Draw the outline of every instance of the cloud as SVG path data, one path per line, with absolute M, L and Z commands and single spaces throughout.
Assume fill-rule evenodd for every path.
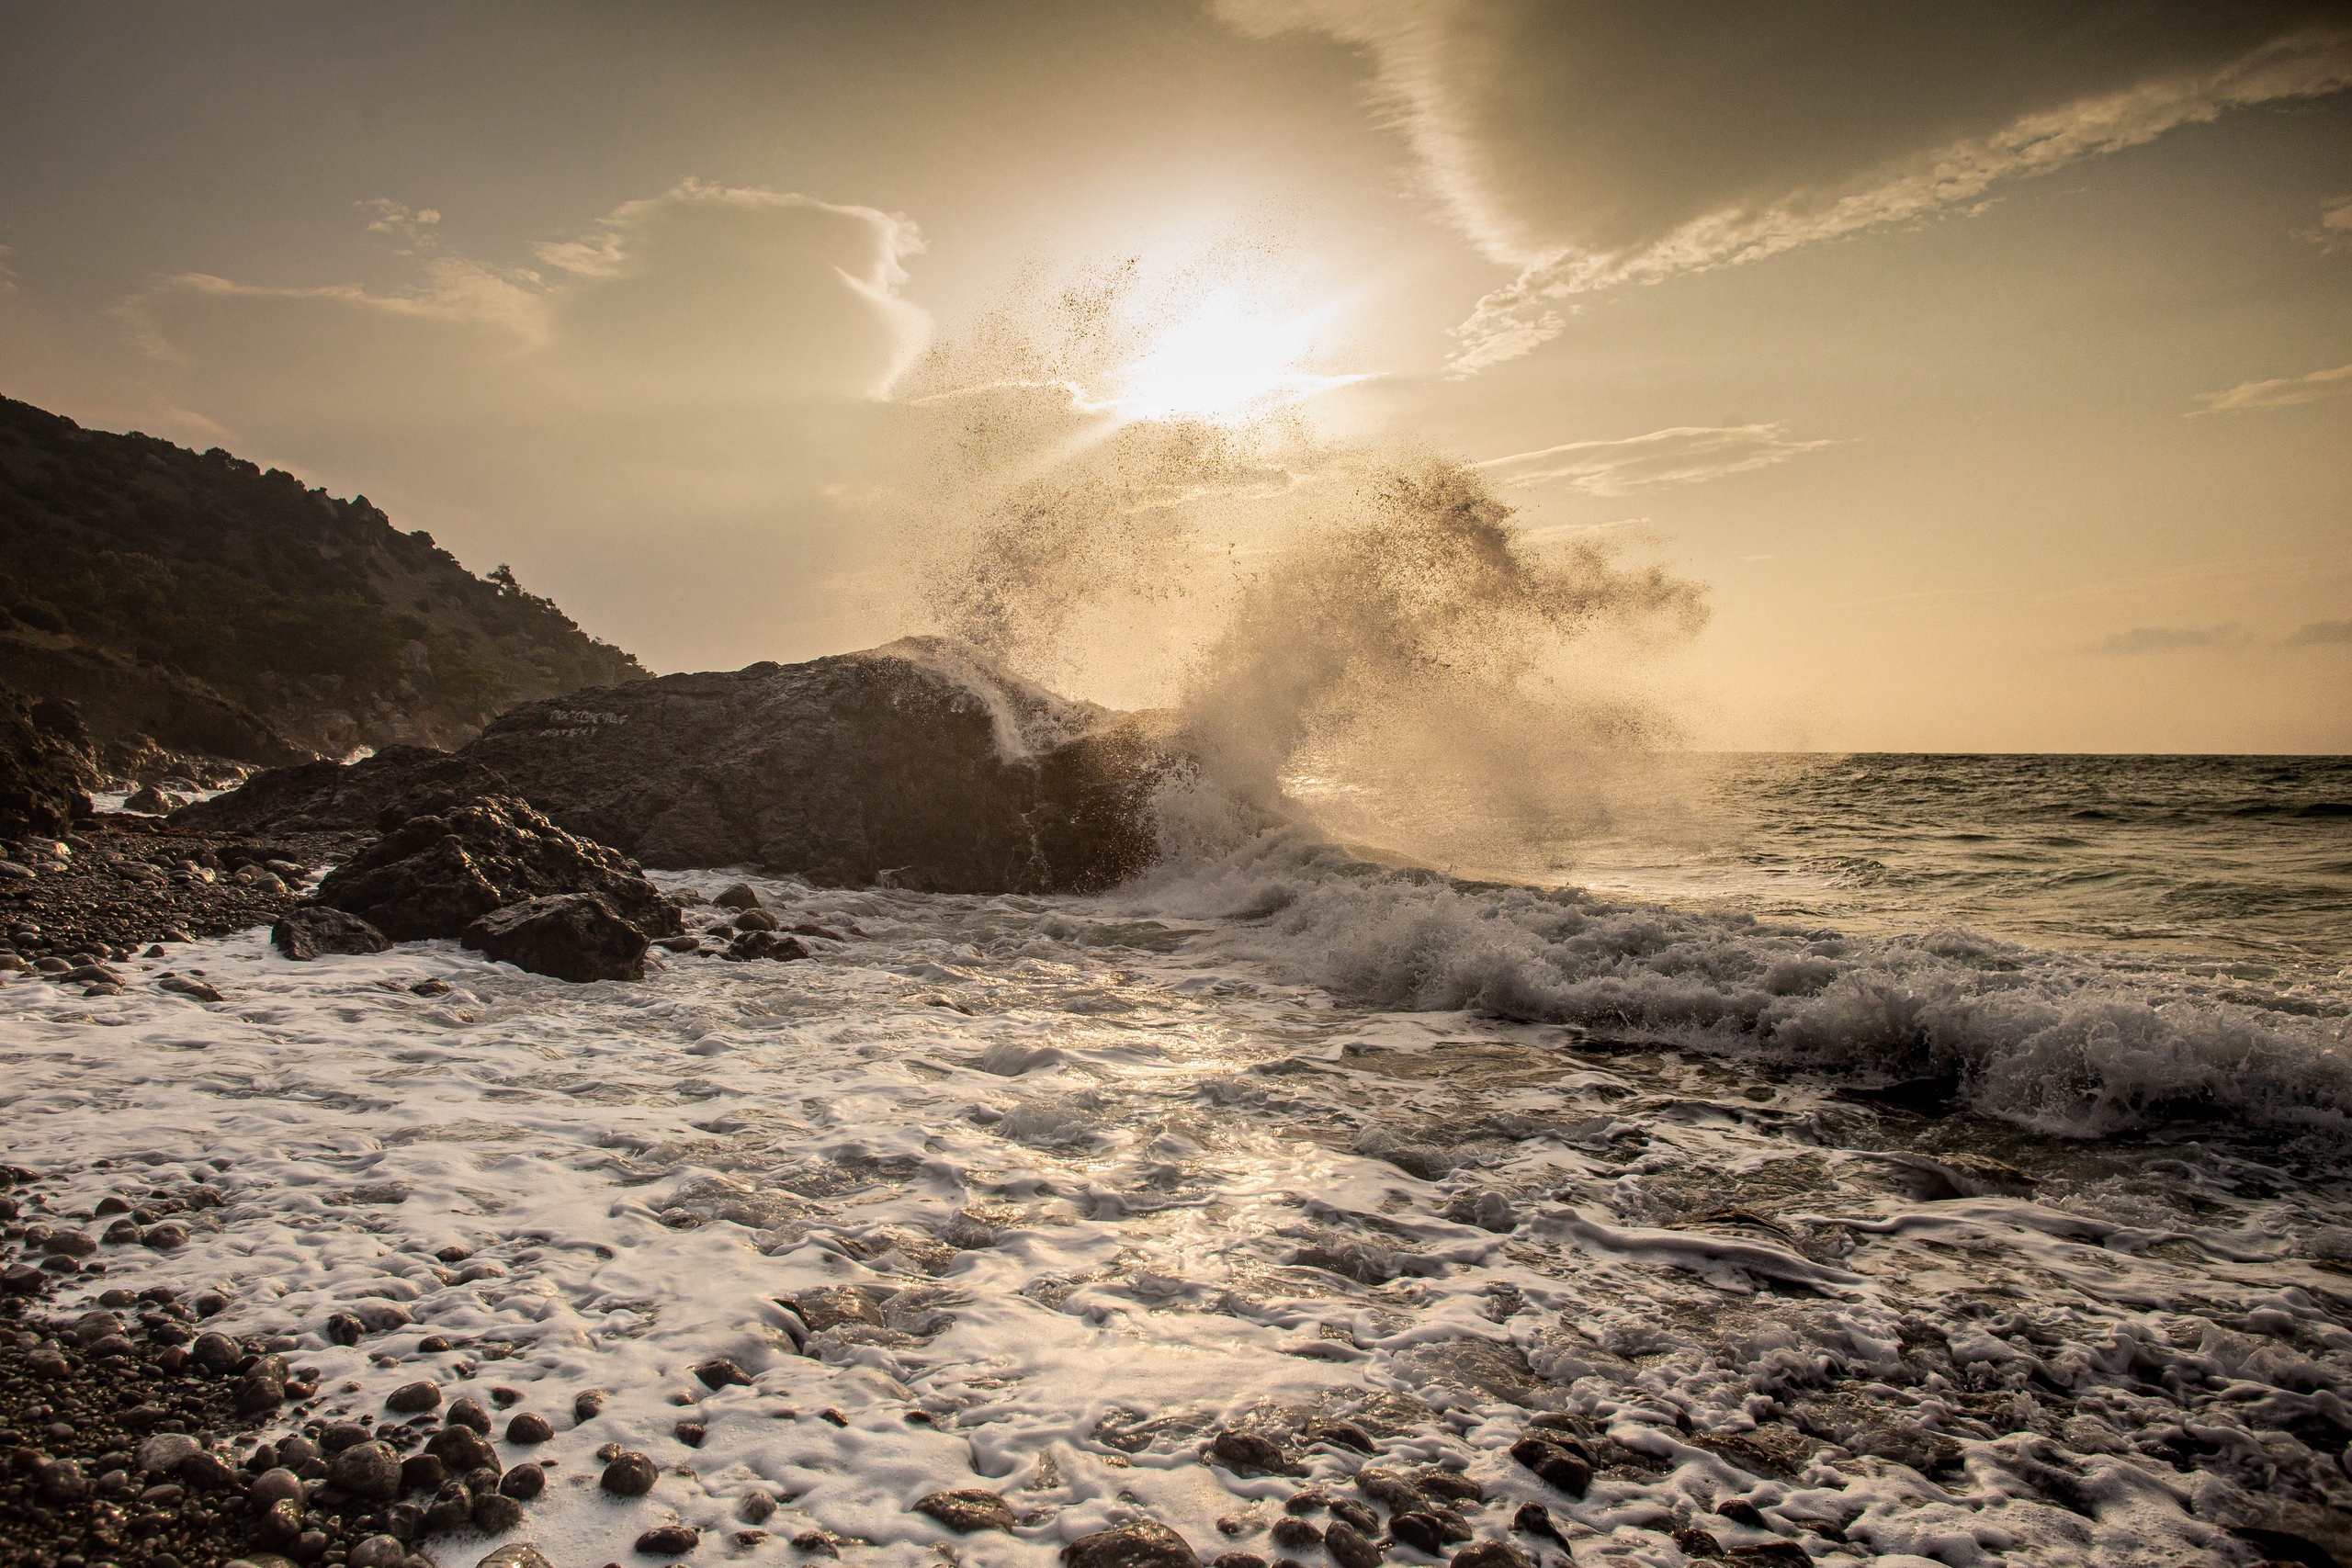
M 1698 482 L 1785 463 L 1799 455 L 1835 444 L 1827 440 L 1791 441 L 1785 424 L 1771 423 L 1726 427 L 1676 427 L 1614 441 L 1582 441 L 1492 459 L 1474 465 L 1503 488 L 1526 488 L 1560 479 L 1593 496 L 1613 496 L 1657 487 Z
M 581 237 L 536 248 L 549 272 L 483 263 L 445 251 L 428 231 L 441 216 L 382 200 L 361 204 L 370 231 L 398 237 L 422 276 L 408 288 L 378 294 L 353 286 L 256 287 L 197 273 L 172 277 L 127 303 L 125 312 L 153 353 L 186 361 L 206 332 L 267 314 L 304 313 L 329 342 L 345 342 L 386 319 L 506 336 L 506 349 L 543 355 L 540 372 L 585 396 L 616 389 L 636 403 L 668 396 L 700 400 L 738 395 L 877 397 L 926 339 L 929 317 L 901 296 L 905 259 L 922 248 L 915 225 L 898 214 L 762 189 L 731 188 L 689 180 L 658 197 L 625 203 Z M 347 316 L 340 331 L 321 318 Z
M 2208 626 L 2142 626 L 2117 633 L 2086 647 L 2082 651 L 2100 656 L 2131 656 L 2241 646 L 2249 639 L 2237 623 L 2229 623 Z
M 2193 414 L 2255 409 L 2295 406 L 2352 394 L 2352 364 L 2312 372 L 2303 376 L 2243 383 L 2222 391 L 2198 395 L 2197 400 L 2204 406 Z
M 2325 0 L 2213 6 L 2180 0 L 1997 9 L 1818 4 L 1805 7 L 1613 7 L 1542 0 L 1217 0 L 1217 14 L 1245 34 L 1318 31 L 1361 50 L 1372 62 L 1374 103 L 1409 143 L 1425 192 L 1485 255 L 1518 273 L 1458 326 L 1451 368 L 1463 375 L 1526 353 L 1562 330 L 1564 303 L 1593 290 L 1760 259 L 1807 244 L 1975 206 L 2001 184 L 2126 148 L 2243 107 L 2333 92 L 2352 84 L 2352 29 Z
M 2352 251 L 2352 195 L 2334 198 L 2323 205 L 2319 224 L 2313 229 L 2301 231 L 2303 237 L 2315 243 L 2330 253 Z
M 14 291 L 17 286 L 14 273 L 7 264 L 7 258 L 14 254 L 12 247 L 0 245 L 0 296 Z
M 2282 646 L 2291 648 L 2352 644 L 2352 619 L 2309 622 L 2298 628 L 2282 640 Z
M 161 280 L 120 306 L 120 315 L 151 355 L 152 420 L 175 408 L 220 433 L 200 440 L 384 502 L 401 527 L 426 526 L 475 565 L 503 558 L 596 630 L 665 667 L 738 663 L 858 635 L 830 624 L 846 612 L 831 588 L 863 547 L 852 513 L 827 489 L 869 481 L 903 418 L 884 393 L 928 335 L 930 318 L 903 294 L 921 235 L 902 216 L 804 196 L 689 182 L 614 210 L 514 261 L 459 254 L 437 213 L 388 201 L 360 203 L 356 216 L 412 269 L 396 288 L 326 281 L 285 288 L 193 273 Z

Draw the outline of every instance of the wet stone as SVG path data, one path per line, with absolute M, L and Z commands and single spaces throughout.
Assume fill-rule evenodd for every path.
M 731 1386 L 751 1386 L 753 1381 L 738 1364 L 729 1359 L 719 1358 L 704 1361 L 694 1368 L 695 1374 L 707 1387 L 715 1390 Z
M 502 1547 L 481 1559 L 474 1568 L 551 1568 L 548 1559 L 530 1542 L 519 1542 Z
M 328 1424 L 319 1433 L 319 1442 L 322 1451 L 330 1457 L 368 1440 L 372 1435 L 368 1427 L 354 1421 L 340 1421 Z
M 1571 1496 L 1582 1497 L 1589 1483 L 1592 1467 L 1588 1461 L 1544 1437 L 1533 1435 L 1517 1440 L 1510 1450 L 1512 1459 L 1544 1483 Z
M 492 1419 L 486 1408 L 476 1399 L 469 1395 L 461 1397 L 451 1403 L 444 1417 L 445 1424 L 469 1428 L 486 1438 L 492 1430 Z
M 1529 1558 L 1518 1548 L 1506 1541 L 1489 1540 L 1466 1547 L 1453 1558 L 1453 1568 L 1532 1568 Z
M 497 1490 L 479 1492 L 474 1497 L 471 1517 L 472 1526 L 487 1534 L 502 1534 L 517 1527 L 523 1522 L 524 1513 L 520 1501 Z
M 681 1525 L 667 1525 L 647 1530 L 639 1536 L 634 1548 L 639 1553 L 649 1555 L 675 1556 L 693 1551 L 699 1544 L 699 1532 L 693 1528 Z
M 1303 1518 L 1287 1515 L 1274 1522 L 1270 1532 L 1270 1538 L 1274 1545 L 1289 1551 L 1306 1551 L 1318 1548 L 1323 1544 L 1324 1532 Z
M 329 1483 L 337 1489 L 371 1501 L 389 1502 L 400 1495 L 402 1461 L 389 1445 L 378 1439 L 346 1448 L 335 1455 L 329 1468 Z
M 1342 1519 L 1329 1525 L 1324 1535 L 1324 1545 L 1332 1561 L 1340 1568 L 1372 1568 L 1383 1559 L 1380 1548 L 1363 1532 Z
M 345 1561 L 346 1568 L 401 1568 L 407 1556 L 405 1548 L 400 1540 L 390 1535 L 373 1535 L 363 1540 L 349 1549 Z
M 550 1440 L 554 1435 L 553 1428 L 546 1417 L 535 1412 L 521 1412 L 511 1417 L 505 1429 L 505 1440 L 511 1444 L 534 1445 Z
M 441 1404 L 442 1395 L 439 1386 L 428 1381 L 417 1381 L 395 1388 L 385 1399 L 386 1408 L 400 1414 L 417 1414 L 432 1410 Z
M 502 1468 L 494 1449 L 481 1434 L 466 1426 L 446 1426 L 427 1440 L 425 1451 L 442 1461 L 452 1473 L 464 1474 L 478 1469 L 488 1468 L 495 1471 Z
M 500 1479 L 497 1489 L 502 1495 L 518 1501 L 527 1501 L 539 1495 L 545 1488 L 545 1472 L 537 1463 L 523 1463 L 509 1469 Z
M 1059 1558 L 1065 1568 L 1199 1568 L 1199 1560 L 1190 1545 L 1172 1529 L 1152 1521 L 1140 1521 L 1077 1538 L 1064 1546 Z
M 1418 1511 L 1395 1515 L 1389 1522 L 1389 1534 L 1398 1542 L 1433 1556 L 1441 1555 L 1447 1540 L 1447 1533 L 1440 1520 L 1433 1515 Z
M 1012 1530 L 1016 1521 L 1002 1495 L 978 1487 L 933 1493 L 915 1502 L 914 1508 L 949 1529 L 964 1534 L 984 1529 Z
M 1296 1467 L 1289 1461 L 1278 1443 L 1260 1433 L 1228 1429 L 1218 1434 L 1210 1444 L 1209 1452 L 1211 1460 L 1242 1476 L 1295 1473 Z
M 650 1491 L 658 1476 L 658 1469 L 652 1461 L 642 1453 L 625 1451 L 611 1461 L 605 1467 L 599 1481 L 604 1490 L 623 1496 L 639 1496 Z

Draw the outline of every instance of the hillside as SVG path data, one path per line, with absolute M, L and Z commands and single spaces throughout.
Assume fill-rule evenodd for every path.
M 424 532 L 402 533 L 363 497 L 343 501 L 217 448 L 200 454 L 147 435 L 97 433 L 17 400 L 0 400 L 0 684 L 78 702 L 100 741 L 140 731 L 173 747 L 266 762 L 284 761 L 286 748 L 338 755 L 358 746 L 462 744 L 492 715 L 515 703 L 643 678 L 649 673 L 628 653 L 586 635 L 549 600 L 526 592 L 503 567 L 478 579 Z

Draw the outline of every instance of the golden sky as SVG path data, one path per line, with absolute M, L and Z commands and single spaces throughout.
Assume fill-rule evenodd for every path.
M 1121 580 L 1022 643 L 1037 672 L 1107 702 L 1160 702 L 1210 593 L 1147 592 L 1196 578 L 1179 550 L 1246 564 L 1376 460 L 1471 466 L 1541 550 L 1596 544 L 1705 585 L 1712 616 L 1694 637 L 1613 650 L 1611 680 L 1670 708 L 1694 745 L 1877 750 L 2346 750 L 2352 737 L 2352 11 L 2340 4 L 1588 6 L 1524 0 L 1218 0 L 1218 4 L 964 4 L 933 5 L 19 5 L 0 9 L 0 390 L 85 422 L 231 450 L 376 502 L 483 570 L 497 561 L 658 669 L 724 667 L 862 647 L 922 624 L 983 519 L 1059 498 L 1035 572 Z

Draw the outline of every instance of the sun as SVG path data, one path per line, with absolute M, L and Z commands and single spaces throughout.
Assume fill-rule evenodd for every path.
M 1243 295 L 1234 292 L 1213 297 L 1190 314 L 1155 334 L 1148 352 L 1116 373 L 1107 405 L 1129 420 L 1196 420 L 1238 424 L 1366 377 L 1312 373 L 1301 367 L 1313 355 L 1316 337 L 1337 306 L 1283 317 L 1252 310 Z

